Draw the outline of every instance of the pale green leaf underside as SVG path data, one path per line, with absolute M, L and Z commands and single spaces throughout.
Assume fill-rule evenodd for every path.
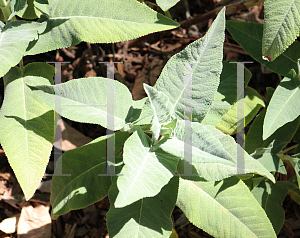
M 295 120 L 300 114 L 300 87 L 299 89 L 300 82 L 294 70 L 292 70 L 289 75 L 284 78 L 280 83 L 273 95 L 269 105 L 268 104 L 266 115 L 264 120 L 263 133 L 263 138 L 264 140 L 273 134 L 277 129 L 281 127 L 287 123 Z
M 156 0 L 157 5 L 164 11 L 166 11 L 170 9 L 172 7 L 178 2 L 181 0 Z
M 156 89 L 167 95 L 174 108 L 175 116 L 179 119 L 184 119 L 184 112 L 187 107 L 193 107 L 191 120 L 201 122 L 209 109 L 208 105 L 212 103 L 219 84 L 222 67 L 223 49 L 225 26 L 225 7 L 219 14 L 204 37 L 190 44 L 182 51 L 171 58 L 164 67 L 161 74 L 154 87 Z M 184 94 L 190 94 L 191 98 Z M 189 91 L 188 87 L 191 87 L 190 93 Z M 189 101 L 185 100 L 187 97 Z
M 44 174 L 49 158 L 51 152 L 54 135 L 54 112 L 45 104 L 31 92 L 26 83 L 31 83 L 32 85 L 43 84 L 51 85 L 52 79 L 54 72 L 54 68 L 48 64 L 42 63 L 34 63 L 27 65 L 24 69 L 24 75 L 19 68 L 15 67 L 8 72 L 4 78 L 5 88 L 5 98 L 0 113 L 0 140 L 9 162 L 27 199 L 32 197 Z M 41 75 L 39 76 L 31 76 L 33 75 Z
M 216 127 L 218 129 L 227 134 L 231 135 L 236 133 L 237 131 L 237 123 L 241 123 L 244 124 L 244 127 L 248 125 L 257 113 L 262 106 L 264 107 L 265 105 L 264 101 L 262 97 L 257 91 L 252 88 L 247 86 L 245 89 L 245 98 L 240 100 L 232 107 L 228 110 L 226 114 L 224 114 L 221 120 Z M 242 110 L 240 109 L 244 109 L 244 118 L 241 119 L 242 121 L 237 122 L 237 110 Z M 241 105 L 242 102 L 245 105 Z
M 26 54 L 31 55 L 61 48 L 66 48 L 84 41 L 94 43 L 108 43 L 124 41 L 134 39 L 150 33 L 172 29 L 179 26 L 179 24 L 164 16 L 154 11 L 148 7 L 136 1 L 128 0 L 89 0 L 88 2 L 79 0 L 49 0 L 49 19 L 47 19 L 47 27 L 44 33 L 39 36 L 39 40 L 31 44 Z
M 110 208 L 107 214 L 107 225 L 110 237 L 119 238 L 140 238 L 144 237 L 151 238 L 169 238 L 172 232 L 172 223 L 171 214 L 174 208 L 177 196 L 178 186 L 178 176 L 174 176 L 166 186 L 154 197 L 144 198 L 132 204 L 122 208 L 115 208 L 114 205 L 115 200 L 118 193 L 118 189 L 116 183 L 114 182 L 109 191 Z
M 62 166 L 56 167 L 53 179 L 52 180 L 52 187 L 50 200 L 53 208 L 52 212 L 53 216 L 62 215 L 72 210 L 83 208 L 100 200 L 107 196 L 109 188 L 111 185 L 111 176 L 106 176 L 106 161 L 107 157 L 106 146 L 106 139 L 111 136 L 103 136 L 96 139 L 84 146 L 76 149 L 65 152 L 59 159 L 57 164 L 61 164 Z M 115 154 L 117 155 L 120 151 L 125 141 L 129 137 L 129 133 L 115 132 Z M 72 176 L 59 176 L 62 174 L 66 175 L 70 174 Z
M 218 181 L 237 174 L 237 157 L 236 153 L 238 145 L 231 136 L 223 134 L 222 132 L 212 126 L 206 126 L 199 123 L 192 122 L 191 125 L 192 150 L 191 155 L 192 161 L 193 173 L 196 172 L 201 177 L 210 181 Z M 184 143 L 190 144 L 185 141 L 185 121 L 178 121 L 174 132 L 176 137 L 168 140 L 160 146 L 164 151 L 186 160 L 188 159 L 184 157 L 185 152 Z M 268 178 L 272 181 L 275 182 L 274 178 L 258 161 L 254 159 L 245 151 L 244 154 L 244 173 L 254 173 L 259 174 Z
M 264 238 L 275 238 L 276 236 L 271 224 L 266 214 L 243 182 L 237 178 L 233 177 L 217 183 L 213 182 L 198 182 L 180 179 L 178 195 L 176 204 L 185 214 L 190 221 L 195 225 L 215 237 L 225 238 L 234 237 L 251 237 L 255 238 L 259 237 Z
M 21 20 L 9 23 L 1 30 L 0 35 L 0 77 L 4 76 L 8 72 L 10 68 L 18 64 L 22 58 L 30 41 L 35 40 L 38 36 L 38 31 L 42 31 L 46 25 L 35 22 L 26 22 Z
M 165 186 L 173 176 L 179 159 L 168 155 L 166 153 L 150 152 L 150 146 L 145 135 L 141 129 L 138 129 L 138 131 L 134 132 L 129 139 L 125 142 L 124 149 L 123 160 L 125 164 L 121 172 L 122 176 L 119 177 L 117 183 L 119 191 L 120 191 L 115 203 L 115 207 L 123 207 L 131 204 L 145 197 L 152 197 L 158 194 L 163 186 Z M 167 165 L 171 161 L 175 163 L 169 169 Z
M 110 115 L 114 118 L 114 128 L 108 128 L 111 130 L 118 130 L 124 127 L 129 110 L 132 105 L 132 98 L 131 94 L 126 86 L 115 80 L 99 77 L 91 77 L 87 78 L 76 79 L 54 86 L 44 86 L 44 85 L 34 88 L 32 88 L 34 93 L 44 100 L 48 106 L 59 113 L 60 113 L 57 109 L 61 104 L 61 115 L 71 120 L 86 123 L 98 124 L 107 128 L 107 104 L 107 100 L 108 94 L 114 94 L 114 110 L 113 108 L 114 115 Z M 107 92 L 107 84 L 114 84 L 114 91 L 110 92 Z M 60 92 L 62 93 L 54 96 L 54 92 Z
M 284 0 L 280 1 L 274 0 L 266 0 L 264 4 L 264 28 L 262 44 L 262 55 L 269 57 L 272 61 L 277 57 L 289 47 L 295 40 L 300 34 L 300 0 Z

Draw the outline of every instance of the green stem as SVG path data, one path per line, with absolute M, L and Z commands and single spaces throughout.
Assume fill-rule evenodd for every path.
M 20 68 L 23 72 L 24 65 L 23 64 L 23 57 L 19 63 Z
M 164 12 L 165 16 L 166 16 L 171 19 L 172 19 L 172 17 L 169 11 L 166 11 Z
M 10 2 L 6 2 L 5 0 L 0 0 L 0 7 L 2 11 L 5 21 L 6 22 L 11 14 Z
M 280 154 L 283 154 L 297 147 L 299 145 L 297 144 L 295 145 L 294 145 L 280 152 Z

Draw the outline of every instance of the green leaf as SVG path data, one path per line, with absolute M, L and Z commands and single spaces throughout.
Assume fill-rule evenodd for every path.
M 201 122 L 209 109 L 208 105 L 212 103 L 219 84 L 220 76 L 222 69 L 223 47 L 225 27 L 225 8 L 220 12 L 204 37 L 190 44 L 182 51 L 171 57 L 163 69 L 161 74 L 154 87 L 157 90 L 162 92 L 167 95 L 174 108 L 175 116 L 179 119 L 184 119 L 184 112 L 187 107 L 193 107 L 192 116 L 193 121 Z M 188 102 L 185 95 L 187 87 L 191 87 L 191 92 L 190 92 L 192 99 Z
M 300 114 L 300 103 L 299 105 L 300 97 L 300 81 L 297 76 L 294 70 L 292 69 L 288 76 L 282 79 L 279 85 L 275 91 L 273 96 L 267 108 L 266 116 L 264 120 L 263 135 L 264 140 L 272 135 L 274 132 L 287 123 L 295 120 Z
M 71 210 L 79 209 L 83 208 L 100 200 L 107 196 L 109 188 L 111 185 L 111 176 L 100 176 L 106 174 L 106 139 L 114 135 L 110 135 L 108 136 L 102 136 L 83 146 L 66 152 L 59 158 L 57 164 L 61 164 L 61 167 L 56 167 L 51 188 L 52 188 L 50 200 L 53 208 L 52 213 L 53 218 L 56 218 L 56 216 L 65 214 Z M 115 154 L 118 154 L 121 150 L 126 140 L 129 136 L 129 133 L 123 132 L 116 132 L 114 136 L 115 140 Z M 65 175 L 69 174 L 72 176 L 60 176 L 60 173 Z
M 279 153 L 280 158 L 285 162 L 288 163 L 294 168 L 296 176 L 298 182 L 298 186 L 300 189 L 300 160 L 299 156 L 297 156 L 294 158 L 286 155 L 280 154 Z
M 246 126 L 250 123 L 262 106 L 265 107 L 265 105 L 264 101 L 262 97 L 256 90 L 252 88 L 247 86 L 245 89 L 245 98 L 240 100 L 225 114 L 223 116 L 221 120 L 216 127 L 218 129 L 227 134 L 231 135 L 237 133 L 237 111 L 240 104 L 243 103 L 244 113 L 245 117 L 243 119 L 244 123 L 243 121 L 244 126 Z
M 299 14 L 300 8 L 300 0 L 285 0 L 281 1 L 273 0 L 266 0 L 264 4 L 264 22 L 262 46 L 262 55 L 271 61 L 275 59 L 291 45 L 300 34 L 300 18 Z
M 10 69 L 12 67 L 18 64 L 22 58 L 27 47 L 30 41 L 38 38 L 38 32 L 43 31 L 46 25 L 35 22 L 28 22 L 20 20 L 21 21 L 16 21 L 7 23 L 7 25 L 1 27 L 0 38 L 0 42 L 1 46 L 0 51 L 0 77 L 4 76 Z
M 119 130 L 125 126 L 127 116 L 132 105 L 132 96 L 127 87 L 123 84 L 115 80 L 99 77 L 90 77 L 88 78 L 76 79 L 54 86 L 45 86 L 31 87 L 35 95 L 39 96 L 43 100 L 45 101 L 48 106 L 54 110 L 56 110 L 55 102 L 61 102 L 61 115 L 71 120 L 86 123 L 98 124 L 107 128 L 107 95 L 111 93 L 115 93 L 114 102 L 114 124 L 114 128 L 108 128 L 111 130 Z M 108 81 L 114 84 L 115 92 L 107 92 L 107 87 Z M 54 95 L 55 91 L 62 93 L 59 95 Z
M 286 76 L 292 68 L 296 70 L 298 69 L 297 65 L 297 61 L 300 56 L 300 43 L 296 41 L 284 52 L 273 61 L 269 62 L 262 58 L 262 47 L 263 29 L 263 25 L 258 23 L 254 23 L 233 21 L 226 21 L 226 27 L 227 29 L 237 42 L 238 44 L 242 46 L 245 51 L 254 59 L 272 71 L 281 75 Z
M 279 233 L 283 225 L 285 218 L 285 212 L 283 208 L 282 209 L 282 204 L 289 190 L 295 187 L 293 183 L 285 181 L 277 181 L 276 184 L 273 184 L 268 181 L 263 180 L 259 185 L 254 188 L 251 192 L 260 205 L 265 211 L 272 224 L 276 234 Z
M 237 174 L 237 169 L 236 154 L 238 143 L 237 145 L 231 136 L 223 134 L 223 133 L 212 126 L 206 126 L 199 123 L 191 122 L 191 135 L 192 145 L 185 141 L 185 121 L 178 121 L 174 133 L 174 138 L 169 139 L 164 143 L 160 145 L 163 150 L 178 157 L 184 158 L 184 153 L 192 153 L 192 168 L 203 178 L 210 181 L 218 181 Z M 274 178 L 258 161 L 254 159 L 245 152 L 244 155 L 244 173 L 255 173 L 266 177 L 275 182 Z M 192 152 L 184 150 L 185 144 L 192 146 Z M 181 160 L 181 165 L 184 163 Z
M 210 125 L 215 126 L 221 121 L 223 115 L 231 108 L 230 105 L 232 105 L 236 102 L 239 95 L 237 95 L 237 63 L 231 63 L 227 61 L 223 61 L 223 69 L 220 78 L 220 83 L 212 104 L 202 123 L 206 125 Z M 251 72 L 246 68 L 244 68 L 244 84 L 246 87 L 251 77 Z
M 153 133 L 155 140 L 158 140 L 160 134 L 161 124 L 166 123 L 170 121 L 171 117 L 174 113 L 173 109 L 173 105 L 170 103 L 169 99 L 163 92 L 159 91 L 158 91 L 154 88 L 146 84 L 143 84 L 145 92 L 146 92 L 150 101 L 151 105 L 153 109 L 154 115 L 152 122 L 151 130 Z
M 4 76 L 5 91 L 5 95 L 2 107 L 0 113 L 0 141 L 10 164 L 20 184 L 26 199 L 31 199 L 43 176 L 47 165 L 52 148 L 52 144 L 54 139 L 54 112 L 43 102 L 33 94 L 26 84 L 29 83 L 33 85 L 43 84 L 50 85 L 53 83 L 54 68 L 48 64 L 44 63 L 31 63 L 26 66 L 23 73 L 17 66 L 13 68 Z
M 156 0 L 157 5 L 164 11 L 167 11 L 181 0 Z
M 13 17 L 19 13 L 28 6 L 27 1 L 28 0 L 11 0 L 10 3 L 10 7 L 12 12 L 8 19 L 9 22 Z
M 150 33 L 172 29 L 178 27 L 179 24 L 164 16 L 154 11 L 150 8 L 136 1 L 128 0 L 115 0 L 105 1 L 91 0 L 87 2 L 80 0 L 65 0 L 63 1 L 49 0 L 49 13 L 44 19 L 47 23 L 47 27 L 43 34 L 39 35 L 39 40 L 31 43 L 25 54 L 32 55 L 62 48 L 66 48 L 78 44 L 82 41 L 94 43 L 110 43 L 131 40 Z
M 172 232 L 173 223 L 172 223 L 171 214 L 174 208 L 177 196 L 178 188 L 178 176 L 174 176 L 167 185 L 163 187 L 159 194 L 154 197 L 148 198 L 144 198 L 132 204 L 122 208 L 116 208 L 114 205 L 118 192 L 117 184 L 114 182 L 109 191 L 110 209 L 107 215 L 107 225 L 110 237 L 119 238 L 135 238 L 139 237 L 156 238 L 169 238 Z
M 269 220 L 266 214 L 243 182 L 236 177 L 232 177 L 219 182 L 198 182 L 180 179 L 179 184 L 178 198 L 176 204 L 193 224 L 215 237 L 276 237 L 275 233 Z
M 125 164 L 121 172 L 122 176 L 119 177 L 117 182 L 119 193 L 114 205 L 117 207 L 124 207 L 146 197 L 152 197 L 158 194 L 163 186 L 165 186 L 174 175 L 179 159 L 160 150 L 153 152 L 150 151 L 151 147 L 151 140 L 139 127 L 125 143 L 124 148 L 123 159 Z

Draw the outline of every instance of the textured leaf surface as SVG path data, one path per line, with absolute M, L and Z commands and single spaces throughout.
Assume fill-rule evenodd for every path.
M 161 74 L 154 87 L 157 90 L 162 92 L 167 95 L 174 108 L 175 116 L 179 119 L 184 119 L 184 111 L 186 107 L 193 107 L 193 115 L 192 119 L 199 122 L 203 119 L 209 109 L 208 105 L 212 103 L 219 84 L 222 67 L 223 48 L 225 25 L 225 7 L 219 14 L 204 37 L 190 44 L 182 51 L 172 57 L 167 63 L 163 69 Z M 188 103 L 185 99 L 186 88 L 191 84 L 191 95 L 192 99 Z
M 237 145 L 232 137 L 224 134 L 220 131 L 211 126 L 205 126 L 199 123 L 192 122 L 191 127 L 192 149 L 191 153 L 192 157 L 192 166 L 199 175 L 205 179 L 211 181 L 218 181 L 237 174 L 236 154 L 238 143 Z M 175 138 L 171 138 L 161 145 L 160 147 L 167 152 L 176 156 L 184 159 L 184 144 L 189 142 L 185 142 L 185 121 L 178 121 L 174 133 Z M 256 173 L 268 178 L 274 182 L 274 178 L 258 161 L 254 159 L 245 152 L 244 155 L 244 173 Z M 184 163 L 181 160 L 181 165 Z
M 156 0 L 157 5 L 164 11 L 166 11 L 170 9 L 172 7 L 178 2 L 181 0 Z
M 236 133 L 237 131 L 237 110 L 240 110 L 239 103 L 243 103 L 244 115 L 243 121 L 244 126 L 246 126 L 250 123 L 257 113 L 261 107 L 265 105 L 264 101 L 262 97 L 256 90 L 252 88 L 247 86 L 245 89 L 245 98 L 240 100 L 225 114 L 223 116 L 221 120 L 216 127 L 218 129 L 227 134 L 231 135 Z
M 272 98 L 269 105 L 268 104 L 266 115 L 264 120 L 263 135 L 263 139 L 265 139 L 272 135 L 277 129 L 281 127 L 287 123 L 295 120 L 300 114 L 300 81 L 296 74 L 292 69 L 288 76 L 282 79 L 279 85 L 276 89 Z
M 21 20 L 19 21 L 11 22 L 4 26 L 4 23 L 1 27 L 0 38 L 0 78 L 7 73 L 10 69 L 12 67 L 18 64 L 22 58 L 30 41 L 35 40 L 38 36 L 38 31 L 43 31 L 46 25 L 35 22 L 26 22 Z
M 50 85 L 53 83 L 54 68 L 48 64 L 44 63 L 33 63 L 27 65 L 22 72 L 19 68 L 15 67 L 8 72 L 4 78 L 5 90 L 5 96 L 0 113 L 0 141 L 10 164 L 27 199 L 32 197 L 44 174 L 49 158 L 51 152 L 54 135 L 54 113 L 49 107 L 33 94 L 26 84 L 29 83 L 33 85 L 43 84 Z
M 90 77 L 88 78 L 76 79 L 54 86 L 45 86 L 43 85 L 38 87 L 32 88 L 35 95 L 38 95 L 41 99 L 45 101 L 48 106 L 56 111 L 55 102 L 61 101 L 61 114 L 62 116 L 75 121 L 86 123 L 98 124 L 107 128 L 107 95 L 110 93 L 115 93 L 114 100 L 114 123 L 114 128 L 108 128 L 111 130 L 118 130 L 124 127 L 126 118 L 132 105 L 132 97 L 127 87 L 123 84 L 115 80 L 99 77 Z M 107 81 L 112 81 L 109 83 L 114 83 L 115 92 L 107 92 Z M 55 95 L 54 91 L 62 93 L 59 95 Z
M 100 200 L 107 196 L 109 188 L 111 185 L 111 176 L 98 176 L 106 174 L 106 139 L 111 136 L 102 136 L 83 146 L 66 152 L 59 158 L 58 163 L 62 165 L 62 167 L 56 167 L 53 179 L 52 180 L 52 188 L 50 200 L 53 208 L 52 213 L 55 216 L 64 214 L 72 210 L 83 208 Z M 115 155 L 117 155 L 121 150 L 126 140 L 129 136 L 129 133 L 123 132 L 115 132 Z M 72 176 L 58 176 L 62 174 L 66 175 L 69 174 Z
M 286 76 L 292 68 L 298 71 L 297 62 L 298 58 L 300 58 L 300 43 L 296 41 L 284 52 L 273 61 L 271 62 L 262 59 L 262 47 L 263 29 L 263 25 L 258 23 L 253 23 L 233 21 L 226 21 L 226 27 L 227 29 L 237 42 L 238 44 L 242 46 L 245 51 L 254 59 L 265 66 L 272 71 L 281 75 Z
M 144 237 L 151 238 L 169 238 L 172 232 L 173 223 L 172 223 L 171 214 L 174 208 L 177 196 L 178 188 L 178 176 L 174 176 L 165 187 L 163 187 L 159 194 L 154 197 L 148 198 L 144 198 L 128 206 L 121 208 L 116 208 L 114 205 L 118 192 L 117 184 L 114 182 L 109 191 L 109 197 L 111 206 L 109 211 L 107 214 L 107 225 L 110 237 L 121 238 L 140 238 Z
M 178 196 L 176 204 L 193 224 L 215 237 L 259 237 L 263 238 L 267 237 L 271 237 L 275 238 L 276 236 L 271 224 L 266 214 L 243 182 L 235 177 L 234 177 L 218 182 L 198 182 L 180 179 L 179 186 Z
M 115 203 L 115 207 L 123 207 L 131 204 L 145 197 L 152 197 L 158 194 L 163 186 L 165 186 L 173 176 L 175 172 L 179 159 L 160 150 L 153 152 L 150 151 L 151 142 L 149 137 L 138 127 L 138 130 L 131 135 L 129 139 L 125 142 L 123 158 L 125 164 L 121 172 L 122 176 L 119 177 L 117 182 L 119 193 Z
M 202 123 L 206 125 L 210 125 L 215 126 L 221 121 L 223 115 L 232 107 L 229 106 L 234 104 L 239 96 L 237 93 L 237 64 L 228 62 L 229 61 L 223 61 L 223 69 L 220 78 L 220 83 L 212 104 Z M 246 87 L 251 77 L 251 72 L 246 68 L 244 68 L 244 84 Z
M 30 45 L 26 54 L 31 55 L 41 53 L 60 48 L 66 48 L 78 44 L 82 41 L 94 43 L 109 43 L 130 40 L 154 32 L 172 29 L 179 26 L 179 24 L 164 16 L 154 11 L 148 7 L 136 1 L 128 0 L 89 0 L 88 2 L 79 0 L 66 0 L 62 1 L 56 0 L 49 0 L 49 12 L 46 20 L 47 24 L 46 30 L 39 36 L 39 40 L 34 42 Z
M 267 181 L 263 180 L 259 185 L 254 188 L 251 192 L 255 198 L 261 206 L 265 211 L 272 224 L 276 234 L 279 233 L 283 225 L 285 218 L 285 212 L 282 206 L 282 204 L 289 190 L 295 187 L 293 183 L 285 181 L 277 181 L 275 185 Z
M 300 0 L 284 0 L 280 1 L 274 0 L 266 0 L 264 4 L 264 27 L 262 45 L 262 54 L 267 57 L 272 61 L 275 59 L 291 45 L 300 34 Z

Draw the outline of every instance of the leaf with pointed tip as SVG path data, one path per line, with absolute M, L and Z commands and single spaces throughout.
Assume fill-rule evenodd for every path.
M 104 127 L 108 128 L 107 117 L 107 108 L 109 104 L 107 104 L 107 97 L 108 93 L 115 94 L 113 115 L 114 119 L 114 127 L 108 129 L 113 130 L 118 130 L 124 127 L 126 123 L 126 119 L 130 109 L 132 106 L 132 96 L 127 87 L 123 84 L 115 80 L 99 77 L 90 77 L 88 78 L 76 79 L 54 86 L 47 86 L 43 85 L 31 88 L 34 94 L 40 97 L 48 106 L 62 115 L 62 116 L 75 121 L 86 123 L 98 124 Z M 107 84 L 114 84 L 114 92 L 107 92 Z M 57 102 L 61 102 L 61 112 L 57 110 L 56 105 Z M 55 95 L 55 92 L 61 92 L 61 94 Z
M 191 122 L 191 144 L 185 140 L 185 121 L 178 121 L 174 133 L 175 138 L 171 138 L 159 146 L 160 148 L 169 153 L 185 160 L 189 160 L 185 156 L 186 152 L 190 154 L 192 158 L 192 169 L 201 177 L 209 181 L 218 181 L 237 174 L 237 146 L 239 146 L 231 136 L 223 134 L 222 132 L 212 126 L 206 126 L 195 122 Z M 273 175 L 268 172 L 259 162 L 251 157 L 248 153 L 244 152 L 244 173 L 254 173 L 259 174 L 269 179 L 273 182 L 275 182 Z M 183 169 L 183 161 L 180 161 L 178 171 L 180 174 Z M 191 145 L 191 151 L 184 151 L 185 144 Z
M 43 84 L 50 85 L 53 83 L 54 69 L 51 65 L 44 63 L 32 63 L 25 66 L 23 72 L 17 67 L 12 68 L 4 77 L 5 91 L 5 96 L 0 113 L 0 141 L 10 164 L 27 199 L 32 197 L 44 174 L 52 148 L 54 137 L 54 112 L 42 101 L 35 95 L 34 95 L 26 84 L 29 83 L 33 85 Z
M 113 183 L 109 191 L 110 208 L 107 214 L 107 225 L 110 237 L 119 238 L 148 237 L 146 238 L 169 238 L 172 232 L 173 223 L 172 223 L 171 214 L 174 208 L 177 196 L 179 179 L 178 176 L 174 176 L 161 190 L 155 197 L 145 198 L 125 207 L 117 208 L 114 205 L 118 192 L 118 188 L 115 181 Z
M 261 237 L 276 238 L 276 235 L 268 218 L 264 211 L 255 199 L 247 187 L 242 181 L 235 177 L 232 177 L 219 182 L 198 182 L 186 180 L 180 178 L 178 196 L 176 204 L 193 224 L 215 237 Z
M 157 5 L 164 11 L 167 11 L 176 4 L 177 4 L 177 2 L 181 1 L 179 0 L 156 0 Z
M 171 156 L 163 151 L 159 150 L 152 152 L 150 150 L 151 144 L 151 140 L 139 127 L 125 143 L 123 156 L 124 166 L 121 172 L 122 176 L 119 177 L 117 182 L 119 193 L 114 205 L 117 207 L 124 207 L 146 197 L 152 197 L 158 194 L 163 186 L 165 186 L 173 176 L 175 172 L 179 159 L 174 156 Z
M 20 20 L 20 21 L 9 22 L 5 25 L 2 23 L 0 35 L 0 42 L 1 46 L 0 51 L 0 77 L 4 76 L 10 69 L 12 67 L 18 64 L 22 58 L 30 41 L 38 38 L 38 32 L 41 32 L 45 29 L 46 25 L 42 23 L 32 22 L 28 22 Z
M 300 0 L 283 0 L 279 1 L 275 0 L 266 0 L 264 4 L 264 21 L 263 30 L 262 51 L 262 55 L 269 58 L 272 61 L 278 57 L 282 53 L 291 45 L 300 34 L 300 18 L 299 14 L 300 10 Z
M 80 0 L 65 0 L 63 1 L 49 0 L 49 11 L 47 16 L 39 21 L 47 22 L 47 28 L 43 33 L 39 35 L 39 40 L 31 43 L 28 48 L 26 54 L 32 55 L 62 48 L 66 48 L 78 44 L 83 41 L 94 43 L 110 43 L 131 40 L 150 33 L 177 28 L 179 24 L 164 16 L 154 11 L 150 8 L 137 1 L 127 0 L 111 0 L 107 1 L 89 0 L 88 2 Z
M 300 114 L 300 103 L 299 105 L 300 97 L 300 80 L 297 76 L 294 70 L 292 69 L 289 74 L 284 78 L 283 78 L 278 87 L 277 87 L 267 108 L 266 117 L 265 115 L 263 130 L 263 138 L 264 140 L 271 136 L 275 131 L 289 122 L 294 121 Z

